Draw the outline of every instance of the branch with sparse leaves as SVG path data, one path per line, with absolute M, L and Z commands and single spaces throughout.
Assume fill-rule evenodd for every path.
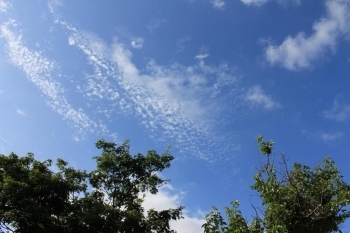
M 256 138 L 260 151 L 267 157 L 266 162 L 261 164 L 261 168 L 254 177 L 254 184 L 250 187 L 257 192 L 262 201 L 263 213 L 259 217 L 256 211 L 256 216 L 249 222 L 243 218 L 239 208 L 238 202 L 232 202 L 232 207 L 224 210 L 228 214 L 228 218 L 225 222 L 219 211 L 215 208 L 207 216 L 207 221 L 203 226 L 205 233 L 246 233 L 257 232 L 282 233 L 297 232 L 304 233 L 315 232 L 322 233 L 341 232 L 341 226 L 350 216 L 349 203 L 350 205 L 350 187 L 343 179 L 333 160 L 327 157 L 323 159 L 323 163 L 312 169 L 310 167 L 296 163 L 290 171 L 287 166 L 287 160 L 282 154 L 281 159 L 281 172 L 277 171 L 274 163 L 269 159 L 272 155 L 274 141 L 265 141 L 261 135 Z

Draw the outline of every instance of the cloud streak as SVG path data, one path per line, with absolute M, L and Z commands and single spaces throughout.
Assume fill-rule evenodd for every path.
M 306 130 L 302 130 L 302 133 L 307 136 L 307 138 L 319 141 L 321 140 L 325 142 L 333 142 L 340 139 L 344 136 L 344 133 L 339 131 L 338 132 L 328 133 L 323 131 L 311 132 L 310 132 Z
M 19 109 L 19 108 L 15 106 L 16 112 L 18 114 L 24 117 L 27 117 L 28 116 L 26 112 L 22 109 Z
M 343 137 L 344 134 L 342 132 L 330 133 L 326 133 L 322 132 L 321 135 L 320 134 L 322 140 L 325 141 L 334 141 Z
M 241 0 L 241 2 L 247 5 L 260 6 L 265 4 L 269 2 L 275 1 L 281 4 L 293 3 L 300 4 L 301 2 L 301 0 Z
M 329 110 L 324 111 L 322 114 L 325 118 L 335 120 L 340 122 L 348 120 L 350 117 L 350 105 L 346 104 L 341 104 L 336 100 L 335 100 L 331 109 Z
M 339 40 L 343 36 L 348 35 L 350 28 L 350 0 L 327 0 L 325 5 L 326 5 L 327 14 L 316 22 L 313 26 L 313 33 L 309 36 L 302 32 L 298 33 L 295 37 L 288 36 L 280 45 L 270 45 L 266 48 L 265 53 L 266 58 L 270 65 L 279 65 L 287 69 L 295 71 L 302 69 L 309 68 L 314 64 L 314 62 L 325 56 L 326 52 L 335 52 L 336 46 Z
M 54 80 L 53 76 L 58 75 L 59 71 L 58 67 L 55 62 L 49 60 L 39 53 L 26 47 L 22 41 L 22 35 L 13 31 L 17 26 L 16 20 L 10 20 L 10 21 L 3 23 L 0 28 L 2 37 L 6 40 L 8 53 L 11 62 L 25 73 L 29 81 L 33 83 L 47 98 L 47 103 L 51 108 L 65 119 L 69 121 L 76 130 L 78 134 L 82 136 L 88 131 L 92 131 L 101 126 L 92 121 L 83 111 L 82 109 L 75 109 L 68 101 L 65 96 L 65 91 L 61 84 Z
M 244 98 L 254 106 L 262 106 L 264 109 L 271 110 L 281 107 L 281 105 L 277 102 L 276 102 L 268 95 L 266 95 L 260 86 L 252 86 L 247 92 Z

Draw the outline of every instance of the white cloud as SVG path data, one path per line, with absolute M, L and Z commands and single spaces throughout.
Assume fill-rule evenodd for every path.
M 87 131 L 91 131 L 95 128 L 104 127 L 95 123 L 84 113 L 82 109 L 76 109 L 71 106 L 65 96 L 65 91 L 61 84 L 55 81 L 52 76 L 58 75 L 58 68 L 56 64 L 43 56 L 40 52 L 29 49 L 22 43 L 22 35 L 14 32 L 11 28 L 15 29 L 17 26 L 15 20 L 11 20 L 1 25 L 1 34 L 7 43 L 7 48 L 10 59 L 13 64 L 21 69 L 26 75 L 29 81 L 31 81 L 47 98 L 47 104 L 55 111 L 70 122 L 77 131 L 78 134 L 83 134 Z
M 241 0 L 244 4 L 249 5 L 255 5 L 259 6 L 264 4 L 272 0 Z
M 23 116 L 27 116 L 27 114 L 22 110 L 18 109 L 16 112 L 21 115 Z
M 165 185 L 160 188 L 158 193 L 155 196 L 147 192 L 143 205 L 146 211 L 152 208 L 159 211 L 162 210 L 179 207 L 181 204 L 181 199 L 184 194 L 180 192 L 173 194 L 173 188 L 169 185 Z M 203 233 L 203 228 L 201 227 L 205 221 L 203 214 L 199 210 L 199 214 L 195 213 L 193 217 L 186 209 L 183 212 L 184 219 L 181 219 L 177 221 L 171 221 L 170 225 L 171 229 L 175 230 L 179 233 Z
M 223 0 L 210 0 L 211 3 L 215 9 L 224 10 L 225 6 L 225 1 Z
M 345 121 L 350 118 L 350 105 L 345 104 L 341 104 L 336 100 L 335 100 L 331 109 L 323 112 L 323 116 L 326 118 L 331 119 L 338 121 Z
M 281 105 L 273 100 L 272 99 L 272 98 L 264 93 L 260 86 L 253 86 L 253 87 L 249 89 L 245 96 L 245 99 L 251 103 L 253 105 L 259 105 L 268 110 L 279 108 Z
M 6 13 L 7 11 L 11 6 L 12 5 L 8 2 L 4 0 L 0 0 L 0 12 Z
M 20 115 L 26 117 L 27 115 L 27 113 L 23 110 L 16 107 L 14 108 L 16 108 L 16 112 Z
M 170 193 L 175 189 L 170 185 L 168 183 L 160 188 L 158 194 L 154 195 L 150 193 L 146 193 L 146 196 L 143 203 L 143 207 L 144 207 L 146 211 L 152 208 L 158 211 L 165 209 L 174 208 L 176 208 L 181 205 L 181 201 L 182 195 L 181 193 L 173 194 Z
M 325 142 L 331 142 L 340 139 L 344 136 L 344 133 L 342 132 L 327 133 L 323 131 L 311 132 L 306 130 L 302 130 L 302 133 L 307 136 L 307 138 L 319 141 L 320 140 L 324 141 Z
M 327 15 L 318 20 L 313 26 L 313 33 L 309 36 L 301 32 L 294 37 L 288 36 L 281 45 L 269 45 L 266 49 L 266 58 L 272 66 L 278 64 L 290 70 L 297 70 L 311 67 L 314 62 L 324 56 L 327 51 L 334 52 L 339 38 L 349 33 L 350 27 L 350 0 L 327 0 L 326 3 Z
M 320 136 L 323 141 L 333 141 L 339 139 L 343 137 L 343 133 L 342 132 L 330 133 L 326 133 L 322 132 L 321 134 L 320 132 Z
M 133 38 L 131 41 L 131 46 L 136 49 L 141 49 L 143 47 L 144 39 L 140 37 L 135 37 L 137 38 Z
M 186 215 L 184 215 L 184 219 L 178 220 L 180 221 L 175 221 L 171 222 L 171 228 L 175 230 L 179 233 L 202 233 L 203 231 L 202 225 L 205 223 L 205 220 L 200 218 L 194 217 L 190 217 Z
M 275 1 L 281 4 L 293 3 L 300 4 L 301 2 L 301 0 L 241 0 L 241 2 L 247 5 L 260 6 L 268 2 Z
M 207 54 L 200 54 L 195 56 L 196 59 L 204 59 L 208 57 L 209 55 L 209 53 L 205 53 Z
M 199 60 L 200 62 L 199 61 L 200 66 L 204 67 L 202 66 L 204 66 L 204 61 L 202 60 L 206 58 L 211 54 L 207 53 L 205 54 L 200 54 L 195 56 L 194 58 Z

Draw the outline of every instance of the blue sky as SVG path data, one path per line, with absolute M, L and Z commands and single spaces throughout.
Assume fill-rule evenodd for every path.
M 0 0 L 1 37 L 0 42 L 0 153 L 7 154 L 14 150 L 20 156 L 31 150 L 40 159 L 61 157 L 74 166 L 88 170 L 94 167 L 92 157 L 99 153 L 94 147 L 95 140 L 102 138 L 120 143 L 130 138 L 133 153 L 154 149 L 161 153 L 171 144 L 175 160 L 170 168 L 161 175 L 172 180 L 156 197 L 148 196 L 145 205 L 163 208 L 181 204 L 186 206 L 185 219 L 173 224 L 179 233 L 200 232 L 204 214 L 214 205 L 220 208 L 237 199 L 241 202 L 242 210 L 248 219 L 251 215 L 250 201 L 258 203 L 255 193 L 248 189 L 259 163 L 259 154 L 254 137 L 260 134 L 276 142 L 275 153 L 289 155 L 289 163 L 298 162 L 313 166 L 321 162 L 324 156 L 332 156 L 345 178 L 350 183 L 349 159 L 350 79 L 350 0 L 311 1 L 307 0 L 195 0 L 150 1 L 136 0 L 93 1 L 89 0 L 65 1 L 16 1 Z

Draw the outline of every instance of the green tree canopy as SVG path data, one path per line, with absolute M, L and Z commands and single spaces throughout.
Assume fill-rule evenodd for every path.
M 313 168 L 296 163 L 291 171 L 287 169 L 286 157 L 282 156 L 282 168 L 277 170 L 274 163 L 270 159 L 273 149 L 273 141 L 265 141 L 262 136 L 258 136 L 257 141 L 262 154 L 266 156 L 266 162 L 263 163 L 261 168 L 254 177 L 255 183 L 250 187 L 257 192 L 262 201 L 262 215 L 255 210 L 256 214 L 250 222 L 244 218 L 239 208 L 239 201 L 232 202 L 230 208 L 225 208 L 226 219 L 222 217 L 221 213 L 217 208 L 213 207 L 212 211 L 207 215 L 207 221 L 203 226 L 205 233 L 312 233 L 322 233 L 341 232 L 341 225 L 346 219 L 350 217 L 349 205 L 350 187 L 343 179 L 333 160 L 327 157 L 323 159 L 323 163 Z
M 87 232 L 91 233 L 98 232 L 138 233 L 143 232 L 147 233 L 154 232 L 176 232 L 170 229 L 169 222 L 181 218 L 183 207 L 159 211 L 152 209 L 145 215 L 142 205 L 143 199 L 139 195 L 148 191 L 153 194 L 157 193 L 159 187 L 168 182 L 157 175 L 164 169 L 168 168 L 174 157 L 170 155 L 168 150 L 160 156 L 155 150 L 150 150 L 146 155 L 138 154 L 134 156 L 130 155 L 130 149 L 128 141 L 118 147 L 115 143 L 99 140 L 96 144 L 97 148 L 102 150 L 101 155 L 94 157 L 97 165 L 95 170 L 88 172 L 68 167 L 68 163 L 59 158 L 56 163 L 57 167 L 55 172 L 51 169 L 52 161 L 48 160 L 41 162 L 35 159 L 32 153 L 24 157 L 20 157 L 13 153 L 8 156 L 0 155 L 0 231 L 5 232 L 27 233 L 54 232 Z

